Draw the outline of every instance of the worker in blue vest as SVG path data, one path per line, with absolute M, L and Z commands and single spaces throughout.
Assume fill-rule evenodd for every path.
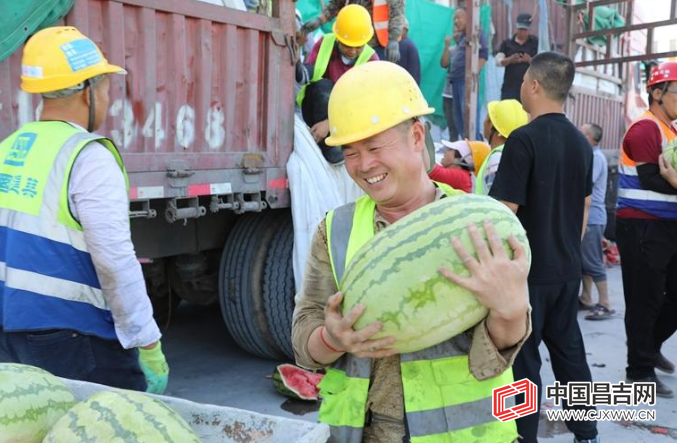
M 318 144 L 325 159 L 331 164 L 343 164 L 343 155 L 340 148 L 327 146 L 324 141 L 329 134 L 328 109 L 329 96 L 334 85 L 342 75 L 355 66 L 371 61 L 379 59 L 374 50 L 367 44 L 372 38 L 374 31 L 369 13 L 363 6 L 352 4 L 341 9 L 333 26 L 333 33 L 324 36 L 318 40 L 304 63 L 297 63 L 296 76 L 297 82 L 305 84 L 297 96 L 297 104 L 301 107 L 304 120 L 310 126 L 312 135 Z
M 105 119 L 109 103 L 110 74 L 126 74 L 122 68 L 108 63 L 97 46 L 75 28 L 67 26 L 47 28 L 37 33 L 26 43 L 22 60 L 21 88 L 26 92 L 43 95 L 43 106 L 40 121 L 27 123 L 0 143 L 0 347 L 14 362 L 38 366 L 60 377 L 99 383 L 121 388 L 163 393 L 167 384 L 169 370 L 160 343 L 161 334 L 154 319 L 142 272 L 131 241 L 129 220 L 128 179 L 120 155 L 112 141 L 93 133 Z

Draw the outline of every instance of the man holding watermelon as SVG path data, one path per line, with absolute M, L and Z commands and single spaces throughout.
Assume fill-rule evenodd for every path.
M 629 381 L 656 382 L 657 396 L 673 398 L 673 390 L 657 378 L 655 369 L 672 374 L 675 370 L 674 364 L 661 353 L 662 344 L 673 335 L 677 327 L 677 182 L 674 169 L 670 162 L 673 158 L 672 147 L 677 141 L 677 128 L 673 122 L 677 117 L 677 62 L 667 62 L 653 68 L 648 83 L 649 109 L 632 124 L 624 136 L 621 149 L 616 233 L 621 262 L 626 309 L 625 324 L 628 345 L 626 376 Z
M 437 345 L 415 352 L 398 354 L 393 337 L 371 339 L 384 326 L 377 322 L 356 331 L 353 326 L 366 309 L 359 305 L 344 314 L 341 310 L 342 294 L 337 291 L 353 251 L 390 225 L 421 208 L 442 198 L 453 198 L 462 192 L 429 180 L 426 171 L 430 161 L 427 157 L 426 129 L 420 117 L 432 113 L 414 79 L 402 67 L 386 62 L 372 62 L 350 70 L 336 84 L 329 101 L 330 136 L 326 143 L 343 146 L 347 171 L 367 195 L 354 203 L 334 210 L 319 225 L 313 240 L 301 291 L 297 297 L 293 323 L 292 339 L 298 365 L 312 369 L 329 368 L 319 387 L 323 399 L 318 420 L 331 425 L 332 441 L 344 443 L 407 442 L 413 437 L 422 442 L 448 441 L 510 443 L 518 438 L 515 422 L 500 422 L 491 415 L 491 390 L 514 381 L 509 369 L 517 352 L 528 335 L 531 327 L 526 283 L 528 261 L 524 247 L 512 235 L 506 240 L 515 256 L 509 258 L 501 238 L 490 222 L 467 227 L 478 255 L 472 255 L 454 238 L 448 252 L 458 260 L 458 266 L 469 269 L 469 276 L 463 277 L 444 268 L 439 271 L 449 280 L 471 291 L 489 310 L 488 316 L 473 328 Z M 385 277 L 397 279 L 397 270 L 393 274 Z
M 159 340 L 161 335 L 154 318 L 141 269 L 132 244 L 129 223 L 128 179 L 119 153 L 112 141 L 93 132 L 104 122 L 108 110 L 110 74 L 127 74 L 122 68 L 108 63 L 97 46 L 74 27 L 64 26 L 43 29 L 28 40 L 23 51 L 21 85 L 22 91 L 42 95 L 43 105 L 40 121 L 28 123 L 0 143 L 0 345 L 15 362 L 42 367 L 57 376 L 99 383 L 122 388 L 164 393 L 169 371 Z

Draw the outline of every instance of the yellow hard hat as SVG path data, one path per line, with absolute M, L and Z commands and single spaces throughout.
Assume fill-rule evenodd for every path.
M 368 43 L 371 39 L 374 33 L 371 18 L 369 12 L 362 6 L 355 4 L 351 4 L 342 8 L 339 13 L 333 26 L 333 32 L 338 40 L 347 46 L 354 47 L 361 47 Z
M 43 29 L 31 37 L 26 44 L 23 53 L 22 62 L 21 89 L 30 93 L 44 93 L 57 91 L 73 87 L 91 78 L 101 75 L 115 73 L 126 74 L 125 70 L 118 66 L 109 64 L 97 46 L 75 28 L 70 26 L 60 26 Z
M 383 61 L 374 61 L 352 68 L 339 78 L 333 89 L 329 98 L 328 113 L 330 136 L 324 142 L 331 146 L 340 146 L 369 138 L 409 119 L 434 113 L 434 109 L 429 107 L 420 89 L 413 78 L 405 69 L 394 63 Z
M 472 141 L 466 140 L 471 150 L 475 175 L 477 175 L 482 165 L 488 156 L 491 150 L 490 146 L 484 142 L 478 141 Z
M 505 100 L 488 102 L 488 114 L 492 124 L 499 134 L 505 138 L 508 138 L 512 131 L 528 123 L 528 115 L 520 102 L 514 99 L 509 99 Z

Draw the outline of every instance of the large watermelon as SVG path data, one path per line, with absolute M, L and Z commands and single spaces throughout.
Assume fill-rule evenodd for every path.
M 63 382 L 45 370 L 35 367 L 26 365 L 6 363 L 0 363 L 0 443 L 40 443 L 54 423 L 66 413 L 75 403 L 75 397 Z
M 503 204 L 487 196 L 465 194 L 442 199 L 418 210 L 386 228 L 360 249 L 350 264 L 341 283 L 341 290 L 344 294 L 343 315 L 359 302 L 367 307 L 355 325 L 355 330 L 377 321 L 382 322 L 383 328 L 373 338 L 391 336 L 397 339 L 394 348 L 401 352 L 414 352 L 442 342 L 474 326 L 487 315 L 487 309 L 468 291 L 448 281 L 437 271 L 442 265 L 459 274 L 468 276 L 468 272 L 451 245 L 450 238 L 455 235 L 469 251 L 475 252 L 467 230 L 468 223 L 477 223 L 483 234 L 482 220 L 488 219 L 492 221 L 502 239 L 507 251 L 511 251 L 506 239 L 512 234 L 529 250 L 526 233 L 516 216 Z
M 111 442 L 118 443 L 202 443 L 181 416 L 162 402 L 145 394 L 131 391 L 104 391 L 93 395 L 75 406 L 55 424 L 42 443 Z
M 323 374 L 311 372 L 290 364 L 282 364 L 277 366 L 272 376 L 275 389 L 282 394 L 291 398 L 303 400 L 318 400 L 318 395 L 319 391 L 318 386 L 323 377 Z
M 673 168 L 677 169 L 677 137 L 669 143 L 663 151 L 663 156 L 672 164 Z

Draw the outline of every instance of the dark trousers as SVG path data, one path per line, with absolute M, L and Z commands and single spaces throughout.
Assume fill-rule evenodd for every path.
M 531 316 L 533 330 L 516 359 L 513 368 L 515 380 L 527 378 L 538 386 L 538 397 L 539 412 L 543 390 L 540 373 L 542 363 L 539 351 L 541 341 L 545 342 L 550 354 L 551 364 L 556 380 L 563 385 L 569 382 L 591 382 L 591 375 L 586 359 L 584 343 L 577 319 L 579 280 L 559 284 L 545 285 L 529 284 L 529 292 L 532 311 Z M 539 421 L 539 413 L 536 413 L 517 419 L 518 432 L 523 438 L 520 443 L 536 443 Z M 565 424 L 578 440 L 592 439 L 597 436 L 596 422 L 570 421 Z M 577 406 L 569 407 L 565 401 L 563 407 L 567 409 L 595 409 L 591 407 Z M 524 402 L 524 398 L 517 397 L 517 404 Z
M 446 120 L 449 133 L 449 140 L 453 142 L 458 140 L 459 136 L 459 132 L 456 128 L 454 116 L 454 99 L 449 97 L 443 97 L 443 109 Z
M 628 365 L 626 369 L 626 377 L 634 379 L 655 376 L 654 361 L 664 342 L 673 335 L 677 328 L 677 222 L 664 220 L 620 219 L 616 220 L 616 239 L 621 259 L 622 276 L 626 308 L 625 323 L 628 351 Z
M 324 79 L 308 84 L 303 102 L 301 107 L 303 119 L 309 127 L 328 119 L 328 109 L 329 97 L 333 88 L 334 84 L 330 79 Z M 322 139 L 318 144 L 322 149 L 326 149 L 327 146 Z
M 118 342 L 80 334 L 74 331 L 62 330 L 35 332 L 7 332 L 0 329 L 0 348 L 12 362 L 30 365 L 42 368 L 57 376 L 72 379 L 97 383 L 119 388 L 141 391 L 146 391 L 146 382 L 138 361 L 138 353 L 137 349 L 125 350 Z
M 464 124 L 465 120 L 465 78 L 462 79 L 454 80 L 452 82 L 454 101 L 454 120 L 456 128 L 461 138 L 472 139 L 473 136 L 475 140 L 483 140 L 481 133 L 483 123 L 480 119 L 480 111 L 481 105 L 478 98 L 478 106 L 477 106 L 475 119 L 476 123 L 476 133 L 473 135 L 469 135 L 465 134 L 465 128 Z

